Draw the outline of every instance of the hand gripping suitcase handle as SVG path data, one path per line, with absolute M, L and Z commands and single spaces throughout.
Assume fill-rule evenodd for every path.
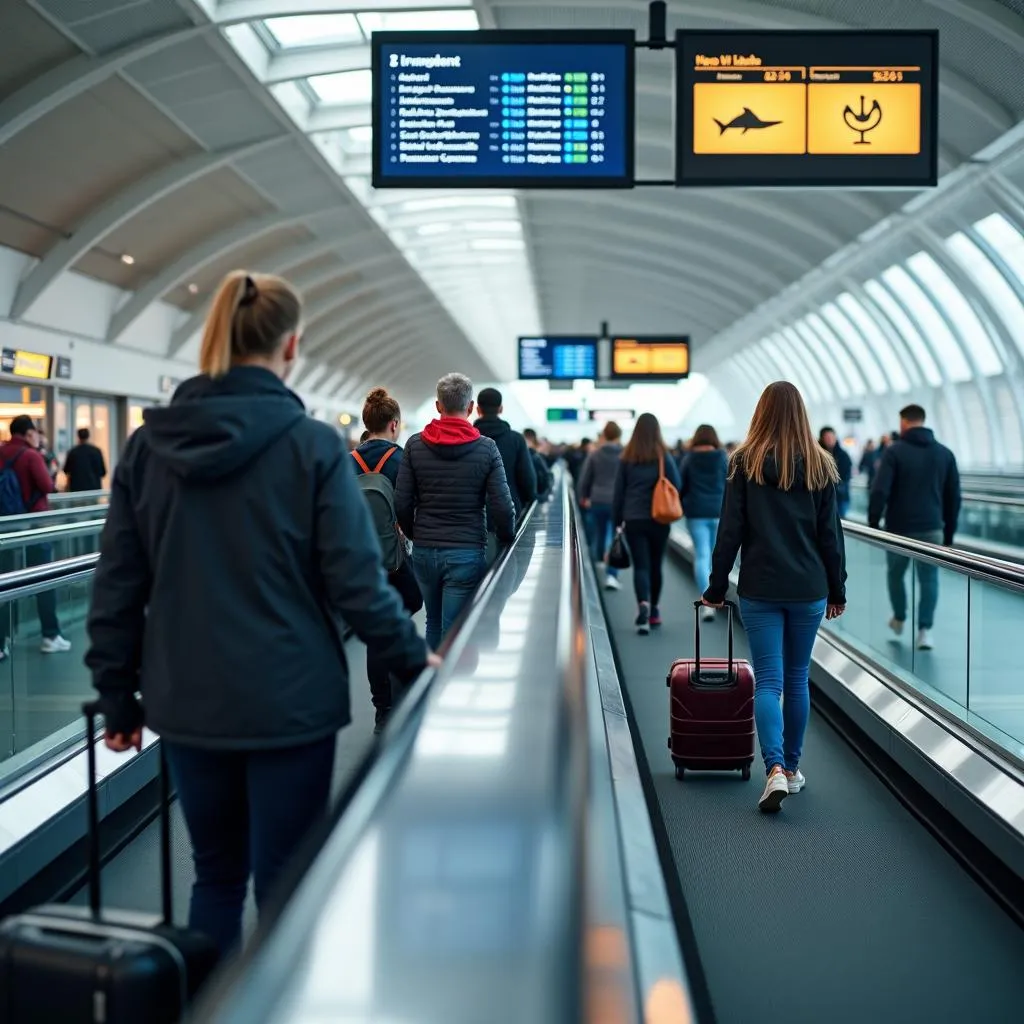
M 101 875 L 96 751 L 95 747 L 97 719 L 101 713 L 99 700 L 83 704 L 87 725 L 88 790 L 87 799 L 88 833 L 88 880 L 90 909 L 94 918 L 99 918 L 101 911 Z M 170 846 L 170 778 L 166 755 L 162 743 L 158 743 L 159 754 L 160 848 L 161 894 L 163 923 L 168 926 L 173 926 L 173 903 Z
M 734 665 L 734 614 L 737 610 L 734 602 L 727 600 L 723 603 L 728 611 L 728 654 L 727 679 L 732 681 Z M 699 677 L 700 673 L 700 616 L 703 600 L 694 601 L 695 617 L 694 673 Z

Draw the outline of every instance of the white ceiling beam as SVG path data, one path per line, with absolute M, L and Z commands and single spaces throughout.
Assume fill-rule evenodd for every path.
M 129 186 L 93 211 L 76 227 L 71 235 L 57 243 L 32 270 L 19 286 L 10 315 L 19 320 L 60 276 L 112 232 L 154 203 L 175 191 L 236 160 L 253 154 L 287 139 L 290 136 L 280 136 L 223 151 L 199 153 L 167 166 Z
M 381 312 L 423 309 L 423 296 L 415 293 L 405 293 L 401 296 L 389 295 L 378 295 L 370 301 L 362 301 L 362 297 L 373 292 L 364 290 L 355 297 L 341 301 L 335 307 L 330 320 L 307 332 L 304 338 L 304 350 L 310 357 L 321 354 L 338 335 L 367 320 L 373 319 Z
M 272 57 L 263 80 L 265 85 L 273 85 L 323 75 L 370 68 L 370 47 L 363 44 L 312 48 L 294 51 L 285 51 Z
M 311 111 L 303 126 L 305 134 L 315 134 L 371 125 L 372 113 L 370 104 L 358 104 L 350 105 L 335 104 L 319 106 Z
M 0 102 L 0 147 L 21 131 L 70 100 L 124 69 L 132 63 L 212 30 L 210 25 L 176 30 L 145 38 L 98 57 L 83 54 L 71 59 L 33 79 L 24 86 Z
M 295 15 L 357 13 L 368 11 L 410 11 L 430 9 L 464 9 L 472 6 L 469 0 L 371 0 L 362 2 L 355 0 L 301 0 L 301 4 L 293 0 L 220 0 L 216 9 L 215 20 L 220 26 Z

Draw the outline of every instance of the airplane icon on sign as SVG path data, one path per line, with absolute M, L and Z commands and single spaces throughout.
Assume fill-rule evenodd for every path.
M 721 135 L 731 129 L 741 129 L 743 134 L 752 129 L 758 130 L 767 128 L 783 123 L 779 121 L 762 121 L 750 108 L 745 107 L 742 113 L 727 124 L 715 118 L 713 119 L 718 127 Z

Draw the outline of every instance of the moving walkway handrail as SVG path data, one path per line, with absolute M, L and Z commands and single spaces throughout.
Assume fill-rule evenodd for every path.
M 875 547 L 932 564 L 948 570 L 1009 589 L 1024 592 L 1024 566 L 1009 561 L 934 544 L 878 530 L 850 520 L 843 520 L 844 533 Z
M 45 527 L 35 530 L 27 530 L 10 533 L 0 533 L 0 550 L 13 549 L 83 536 L 100 534 L 105 523 L 105 519 L 94 519 L 79 523 L 71 523 Z
M 99 553 L 92 553 L 72 558 L 59 560 L 41 565 L 0 574 L 0 599 L 5 603 L 35 594 L 50 588 L 56 583 L 60 584 L 77 582 L 92 575 L 99 559 Z
M 13 533 L 17 529 L 26 531 L 53 524 L 56 520 L 58 524 L 75 516 L 81 516 L 95 513 L 94 518 L 105 518 L 109 510 L 107 505 L 103 504 L 80 506 L 0 517 L 0 533 Z
M 50 506 L 65 506 L 77 501 L 84 501 L 91 500 L 96 503 L 100 504 L 109 499 L 110 491 L 101 489 L 88 491 L 62 491 L 49 495 Z

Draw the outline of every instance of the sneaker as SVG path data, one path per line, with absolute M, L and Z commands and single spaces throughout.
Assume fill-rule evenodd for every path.
M 893 633 L 896 638 L 902 636 L 904 628 L 904 621 L 892 617 L 889 622 L 889 628 Z
M 934 645 L 932 633 L 931 629 L 920 629 L 918 632 L 916 645 L 918 650 L 927 651 L 932 650 Z
M 773 813 L 780 810 L 782 802 L 790 794 L 789 781 L 784 771 L 780 770 L 775 770 L 768 776 L 765 788 L 758 802 L 759 810 L 765 813 Z
M 385 727 L 390 714 L 391 709 L 377 708 L 375 714 L 375 723 L 373 731 L 373 735 L 379 735 Z
M 716 620 L 716 609 L 708 606 L 703 606 L 701 612 L 701 619 L 705 622 L 710 622 Z
M 662 626 L 662 620 L 659 609 L 656 607 L 652 609 L 650 616 L 650 624 L 652 628 L 656 628 Z
M 785 773 L 788 784 L 788 790 L 791 795 L 798 793 L 806 786 L 806 778 L 798 768 L 794 773 L 786 771 Z
M 71 650 L 71 643 L 59 635 L 55 638 L 43 638 L 40 648 L 41 652 L 45 654 L 66 652 Z
M 636 618 L 635 623 L 636 628 L 639 635 L 648 635 L 650 631 L 650 615 L 647 603 L 642 603 L 639 608 L 639 612 Z
M 609 591 L 618 591 L 622 588 L 620 582 L 617 577 L 617 576 L 607 575 L 605 581 L 605 589 Z

